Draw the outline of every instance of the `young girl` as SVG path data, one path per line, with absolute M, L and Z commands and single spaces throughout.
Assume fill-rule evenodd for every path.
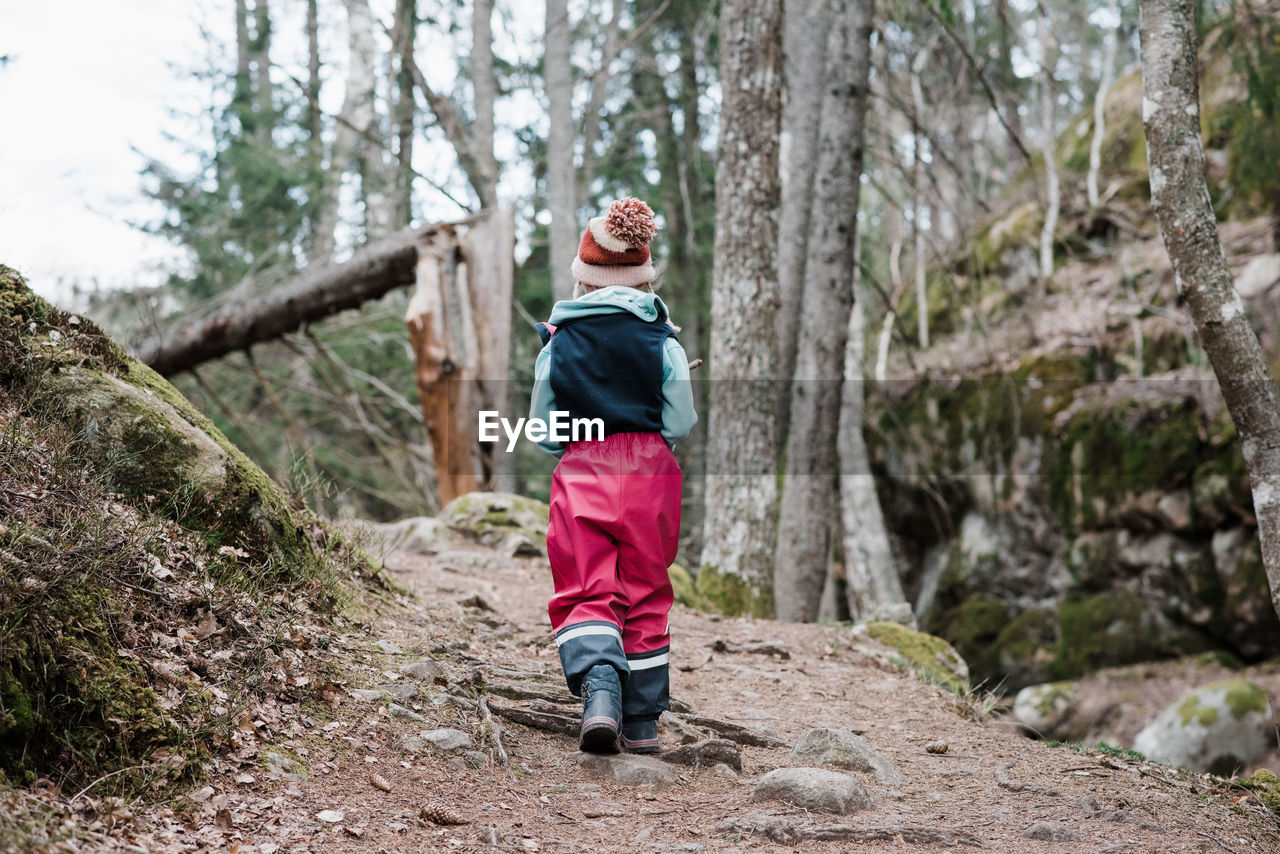
M 591 219 L 571 268 L 577 284 L 574 299 L 555 303 L 549 322 L 537 325 L 544 346 L 537 359 L 530 417 L 548 420 L 550 411 L 566 410 L 571 418 L 600 418 L 605 424 L 603 440 L 538 444 L 560 459 L 552 480 L 548 550 L 555 590 L 548 610 L 569 689 L 584 701 L 580 749 L 591 752 L 658 752 L 657 719 L 668 706 L 668 614 L 674 597 L 667 570 L 676 557 L 680 520 L 682 473 L 671 450 L 696 424 L 687 360 L 663 302 L 654 293 L 649 244 L 657 230 L 651 209 L 638 198 L 615 201 L 604 216 Z

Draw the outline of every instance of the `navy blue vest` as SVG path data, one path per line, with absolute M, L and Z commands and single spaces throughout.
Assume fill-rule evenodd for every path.
M 604 420 L 604 435 L 628 432 L 660 432 L 662 428 L 663 351 L 667 337 L 676 334 L 664 317 L 648 322 L 626 311 L 591 315 L 567 321 L 557 326 L 547 345 L 551 348 L 550 383 L 558 409 L 567 411 L 570 418 L 599 418 Z

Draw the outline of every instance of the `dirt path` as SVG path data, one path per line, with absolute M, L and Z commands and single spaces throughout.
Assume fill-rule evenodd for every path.
M 575 745 L 570 737 L 497 719 L 511 767 L 503 768 L 475 702 L 477 677 L 488 685 L 489 706 L 511 703 L 496 695 L 505 683 L 564 693 L 543 607 L 551 589 L 545 560 L 511 560 L 482 549 L 425 557 L 392 555 L 387 567 L 419 598 L 381 607 L 365 629 L 334 637 L 330 677 L 343 691 L 318 693 L 333 700 L 257 710 L 244 723 L 241 748 L 213 764 L 211 778 L 188 805 L 140 814 L 99 840 L 106 847 L 282 854 L 286 852 L 561 851 L 575 852 L 896 851 L 976 850 L 955 840 L 970 838 L 997 852 L 1271 852 L 1280 849 L 1278 826 L 1254 798 L 1198 776 L 1032 742 L 997 724 L 973 722 L 973 704 L 890 666 L 844 628 L 719 619 L 679 608 L 673 613 L 673 696 L 702 713 L 773 734 L 789 744 L 813 726 L 854 728 L 904 773 L 907 782 L 889 786 L 859 773 L 874 808 L 844 816 L 812 814 L 777 803 L 749 803 L 754 784 L 769 770 L 791 764 L 786 748 L 742 747 L 742 773 L 676 766 L 680 780 L 668 788 L 629 787 L 597 777 L 568 761 Z M 468 733 L 485 755 L 407 749 L 402 740 L 439 727 Z M 396 718 L 386 698 L 362 700 L 356 691 L 388 684 L 416 697 L 394 700 L 424 720 Z M 289 779 L 266 766 L 268 752 L 298 760 L 307 767 L 307 778 Z M 417 682 L 399 669 L 427 657 L 443 666 L 442 678 Z M 775 840 L 802 832 L 887 837 L 870 841 L 808 839 L 784 846 Z M 419 817 L 427 802 L 468 823 L 438 826 Z M 726 648 L 773 644 L 783 652 L 714 652 L 718 641 Z M 525 701 L 528 710 L 555 710 L 554 697 Z M 1048 821 L 1039 832 L 1064 841 L 1025 838 L 1024 830 Z M 664 725 L 664 745 L 678 745 L 681 733 Z M 927 753 L 924 744 L 946 741 L 946 754 Z

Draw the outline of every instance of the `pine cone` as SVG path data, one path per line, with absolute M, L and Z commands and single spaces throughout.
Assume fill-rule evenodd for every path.
M 375 773 L 370 776 L 370 783 L 376 788 L 385 792 L 391 792 L 393 788 L 391 781 L 379 774 Z
M 648 245 L 656 234 L 658 229 L 654 218 L 654 213 L 646 203 L 634 197 L 628 197 L 612 203 L 607 211 L 605 221 L 605 231 L 634 248 L 640 248 Z
M 420 819 L 439 825 L 461 825 L 469 823 L 469 821 L 447 807 L 438 803 L 427 803 L 420 809 Z

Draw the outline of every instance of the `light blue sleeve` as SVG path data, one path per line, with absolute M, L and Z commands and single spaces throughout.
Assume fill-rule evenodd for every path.
M 663 383 L 661 391 L 663 399 L 662 418 L 663 425 L 661 435 L 673 449 L 678 440 L 688 435 L 698 420 L 695 408 L 689 368 L 686 353 L 675 337 L 667 337 L 663 352 Z
M 535 363 L 534 380 L 530 409 L 530 419 L 539 418 L 546 422 L 550 422 L 550 413 L 556 409 L 555 395 L 550 383 L 551 349 L 547 344 L 540 352 Z M 564 443 L 548 440 L 536 443 L 540 449 L 558 458 L 565 453 Z

